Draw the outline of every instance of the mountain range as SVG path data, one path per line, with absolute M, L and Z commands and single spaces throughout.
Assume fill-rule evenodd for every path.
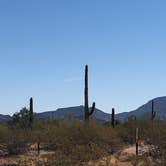
M 76 118 L 82 120 L 83 120 L 84 114 L 84 107 L 82 106 L 76 106 L 74 107 L 60 108 L 54 111 L 50 111 L 39 113 L 35 113 L 36 118 L 43 119 L 67 119 Z M 130 116 L 134 115 L 138 118 L 145 118 L 149 119 L 151 114 L 151 110 L 152 106 L 151 107 L 152 100 L 141 106 L 135 110 L 129 112 L 125 112 L 117 114 L 116 115 L 116 119 L 120 121 L 124 121 L 128 119 Z M 154 103 L 154 109 L 156 113 L 156 117 L 162 119 L 162 120 L 166 120 L 166 96 L 162 96 L 164 97 L 160 97 L 153 99 Z M 93 115 L 92 114 L 92 118 L 97 120 L 100 121 L 106 122 L 111 120 L 111 114 L 105 112 L 101 110 L 96 108 L 96 109 Z M 6 122 L 11 120 L 12 118 L 11 116 L 7 115 L 1 115 L 0 113 L 0 122 Z
M 166 96 L 161 97 L 155 98 L 151 100 L 149 101 L 145 104 L 141 106 L 135 110 L 129 112 L 125 112 L 117 114 L 117 119 L 119 119 L 121 121 L 127 120 L 127 118 L 133 115 L 134 115 L 139 119 L 150 119 L 151 117 L 152 104 L 152 100 L 154 101 L 154 110 L 156 113 L 156 118 L 158 118 L 162 120 L 166 120 Z
M 78 119 L 83 120 L 84 116 L 84 106 L 76 106 L 74 107 L 60 108 L 55 111 L 51 111 L 47 112 L 39 113 L 36 114 L 36 117 L 40 119 L 67 119 L 74 118 Z M 92 118 L 93 118 L 100 121 L 109 121 L 111 117 L 111 114 L 107 113 L 104 112 L 96 108 L 94 113 L 92 114 Z

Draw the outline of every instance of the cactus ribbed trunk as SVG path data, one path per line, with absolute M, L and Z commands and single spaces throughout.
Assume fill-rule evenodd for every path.
M 95 110 L 95 102 L 93 102 L 92 107 L 90 112 L 89 113 L 89 108 L 88 93 L 88 65 L 86 65 L 85 68 L 85 82 L 84 97 L 84 119 L 85 121 L 89 120 L 89 118 L 93 113 Z
M 115 110 L 116 109 L 112 108 L 112 117 L 111 121 L 113 129 L 115 126 Z
M 156 113 L 154 109 L 154 100 L 152 100 L 151 111 L 151 120 L 155 120 L 154 119 L 156 115 Z
M 33 122 L 33 98 L 31 96 L 30 101 L 30 109 L 29 107 L 30 111 L 29 109 L 30 117 L 30 124 L 34 123 Z
M 85 96 L 84 103 L 85 101 L 84 106 L 85 120 L 88 120 L 89 118 L 89 114 L 88 116 L 89 110 L 88 96 L 88 67 L 86 64 L 85 69 L 85 85 L 84 98 Z

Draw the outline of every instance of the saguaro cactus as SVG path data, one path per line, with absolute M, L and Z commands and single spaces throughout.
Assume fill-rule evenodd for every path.
M 91 110 L 89 111 L 88 95 L 88 65 L 86 65 L 85 68 L 85 82 L 84 97 L 84 116 L 85 120 L 89 120 L 89 118 L 93 113 L 95 110 L 95 102 L 93 102 Z
M 154 100 L 152 100 L 151 111 L 151 120 L 155 120 L 154 119 L 156 115 L 156 113 L 154 109 Z
M 136 139 L 136 155 L 138 155 L 138 128 L 136 128 L 135 141 Z
M 29 107 L 30 120 L 30 124 L 34 123 L 33 122 L 33 98 L 31 96 L 30 101 L 30 107 L 29 105 L 30 109 Z
M 116 109 L 112 108 L 112 113 L 111 117 L 112 117 L 111 121 L 113 129 L 115 126 L 115 110 Z

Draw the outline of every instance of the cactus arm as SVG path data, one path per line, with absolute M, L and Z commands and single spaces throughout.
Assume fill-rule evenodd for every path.
M 91 110 L 88 114 L 89 116 L 92 115 L 95 110 L 95 102 L 93 102 Z
M 153 112 L 152 117 L 152 119 L 154 119 L 156 115 L 156 112 Z

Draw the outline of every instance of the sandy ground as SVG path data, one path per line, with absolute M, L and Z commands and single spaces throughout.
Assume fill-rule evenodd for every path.
M 117 153 L 116 154 L 105 157 L 99 160 L 94 161 L 90 161 L 84 165 L 88 166 L 133 166 L 133 165 L 130 158 L 135 157 L 135 145 L 133 145 L 125 148 Z M 0 160 L 0 166 L 4 166 L 6 164 L 11 164 L 11 166 L 19 165 L 17 164 L 21 161 L 25 161 L 19 166 L 26 166 L 28 165 L 23 163 L 29 163 L 29 166 L 35 166 L 34 162 L 35 163 L 36 162 L 40 165 L 44 165 L 44 163 L 47 163 L 47 158 L 46 156 L 54 154 L 52 153 L 54 152 L 42 151 L 41 150 L 39 157 L 36 152 L 37 151 L 33 151 L 33 150 L 23 155 L 19 155 L 10 157 L 1 157 Z M 144 153 L 148 153 L 150 146 L 142 144 L 139 148 L 139 155 L 143 155 Z M 139 164 L 139 166 L 146 166 L 146 164 Z
M 132 157 L 133 159 L 135 158 L 136 150 L 135 145 L 127 147 L 124 148 L 124 149 L 113 155 L 105 157 L 101 159 L 96 161 L 92 161 L 88 162 L 87 166 L 151 166 L 153 165 L 151 160 L 149 159 L 151 158 L 147 158 L 148 163 L 149 161 L 148 165 L 146 161 L 146 164 L 145 161 L 141 161 L 141 160 L 136 163 L 132 162 L 131 161 Z M 139 156 L 141 156 L 149 152 L 151 148 L 151 146 L 142 144 L 139 147 Z
M 40 153 L 40 155 L 38 155 L 36 151 L 30 151 L 25 154 L 21 155 L 12 156 L 8 157 L 9 156 L 5 157 L 0 157 L 0 166 L 7 166 L 7 163 L 10 166 L 10 165 L 12 166 L 16 166 L 14 165 L 19 166 L 17 165 L 22 166 L 27 166 L 27 163 L 29 163 L 29 165 L 28 166 L 35 166 L 34 162 L 35 164 L 36 162 L 40 164 L 40 163 L 44 163 L 43 164 L 47 162 L 47 157 L 48 155 L 52 155 L 54 153 L 50 151 L 45 151 L 41 150 Z M 21 165 L 20 163 L 21 160 Z

